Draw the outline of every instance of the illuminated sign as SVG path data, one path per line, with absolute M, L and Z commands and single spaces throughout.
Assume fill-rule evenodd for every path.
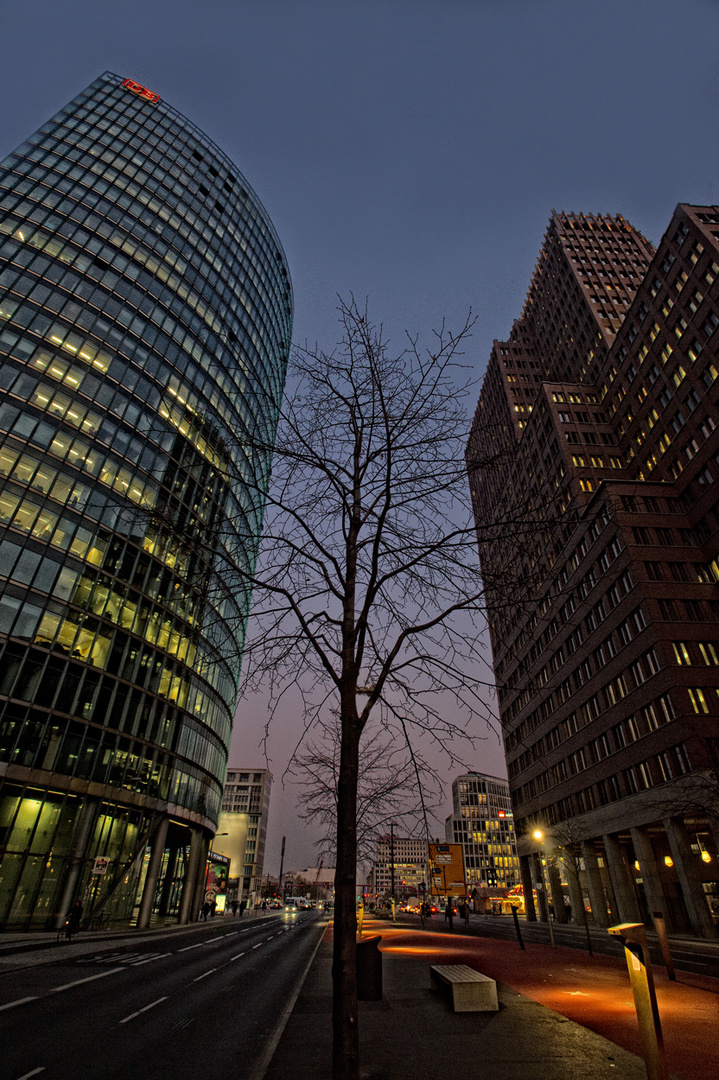
M 462 846 L 458 844 L 449 844 L 429 843 L 428 848 L 429 876 L 430 880 L 430 891 L 433 896 L 463 895 L 466 891 L 466 880 L 465 876 Z
M 157 103 L 160 99 L 159 95 L 131 79 L 127 78 L 123 80 L 122 86 L 136 94 L 142 98 L 152 103 Z

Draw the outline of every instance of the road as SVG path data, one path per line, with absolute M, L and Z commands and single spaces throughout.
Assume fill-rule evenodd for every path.
M 68 946 L 65 960 L 7 973 L 0 978 L 0 1038 L 3 1080 L 136 1080 L 195 1080 L 199 1077 L 231 1075 L 239 1080 L 255 1080 L 285 1011 L 292 1001 L 327 922 L 314 911 L 292 915 L 282 912 L 259 919 L 211 921 L 171 935 L 150 935 L 140 943 L 129 937 L 99 946 L 97 952 L 71 957 L 74 946 Z

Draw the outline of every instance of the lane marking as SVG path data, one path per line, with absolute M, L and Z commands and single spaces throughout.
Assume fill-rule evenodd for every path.
M 152 962 L 161 958 L 171 955 L 171 952 L 166 953 L 153 955 L 145 959 L 137 961 L 133 961 L 131 966 L 140 966 L 149 962 Z
M 201 980 L 218 969 L 214 968 L 207 971 L 193 980 L 194 983 Z
M 46 1071 L 46 1067 L 38 1067 L 19 1078 L 19 1080 L 29 1080 L 29 1078 L 34 1076 L 44 1071 Z
M 123 968 L 117 967 L 105 972 L 103 972 L 53 988 L 48 991 L 49 994 L 56 993 L 69 989 L 75 986 L 106 977 L 113 974 L 124 970 Z
M 257 949 L 255 948 L 261 947 L 264 943 L 264 941 L 252 946 L 252 950 Z
M 180 952 L 189 951 L 189 950 L 204 946 L 208 942 L 204 942 L 197 943 L 193 945 L 185 947 L 177 951 Z
M 234 956 L 229 960 L 228 960 L 224 966 L 228 966 L 226 965 L 233 962 L 237 959 L 245 955 L 247 951 L 244 951 L 239 953 Z
M 38 995 L 33 995 L 14 1000 L 14 1001 L 4 1004 L 0 1006 L 0 1011 L 6 1010 L 33 1000 L 37 1000 Z
M 131 1014 L 119 1022 L 119 1024 L 124 1024 L 151 1009 L 165 1000 L 167 1000 L 167 996 L 163 996 L 145 1007 Z

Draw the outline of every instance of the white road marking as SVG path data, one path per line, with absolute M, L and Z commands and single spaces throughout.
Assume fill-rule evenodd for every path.
M 171 955 L 172 953 L 168 952 L 163 954 L 155 954 L 150 956 L 145 959 L 133 961 L 131 966 L 140 966 L 149 962 Z
M 252 950 L 257 949 L 255 948 L 261 947 L 264 943 L 265 942 L 261 942 L 257 944 L 253 946 L 252 945 Z
M 47 993 L 57 993 L 88 982 L 103 978 L 123 970 L 121 967 L 117 967 L 108 971 L 99 973 L 79 980 L 50 989 Z
M 46 1067 L 39 1067 L 23 1075 L 19 1080 L 29 1080 L 29 1078 L 35 1076 L 41 1072 L 46 1071 Z
M 34 996 L 29 996 L 9 1002 L 0 1006 L 0 1011 L 6 1010 L 33 1000 L 37 1000 L 37 995 L 32 995 Z
M 207 944 L 207 942 L 203 941 L 190 946 L 185 947 L 179 950 L 180 953 L 186 951 L 197 948 L 197 947 L 201 947 Z
M 230 960 L 226 962 L 228 964 L 241 957 L 245 955 L 247 953 L 244 951 L 237 954 L 230 959 Z
M 203 979 L 218 969 L 214 968 L 207 971 L 193 980 L 193 982 L 199 981 Z
M 124 1024 L 151 1009 L 163 1001 L 167 1000 L 167 996 L 163 996 L 150 1004 L 128 1016 L 119 1022 L 119 1024 Z

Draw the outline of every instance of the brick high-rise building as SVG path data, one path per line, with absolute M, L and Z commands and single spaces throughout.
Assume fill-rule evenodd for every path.
M 488 593 L 491 641 L 525 893 L 537 878 L 534 827 L 547 828 L 580 878 L 567 874 L 575 908 L 585 902 L 596 921 L 650 919 L 650 911 L 662 909 L 673 927 L 713 936 L 719 913 L 719 764 L 719 429 L 719 358 L 719 208 L 679 205 L 657 250 L 621 217 L 553 213 L 521 317 L 506 342 L 494 342 L 466 452 L 483 573 Z

